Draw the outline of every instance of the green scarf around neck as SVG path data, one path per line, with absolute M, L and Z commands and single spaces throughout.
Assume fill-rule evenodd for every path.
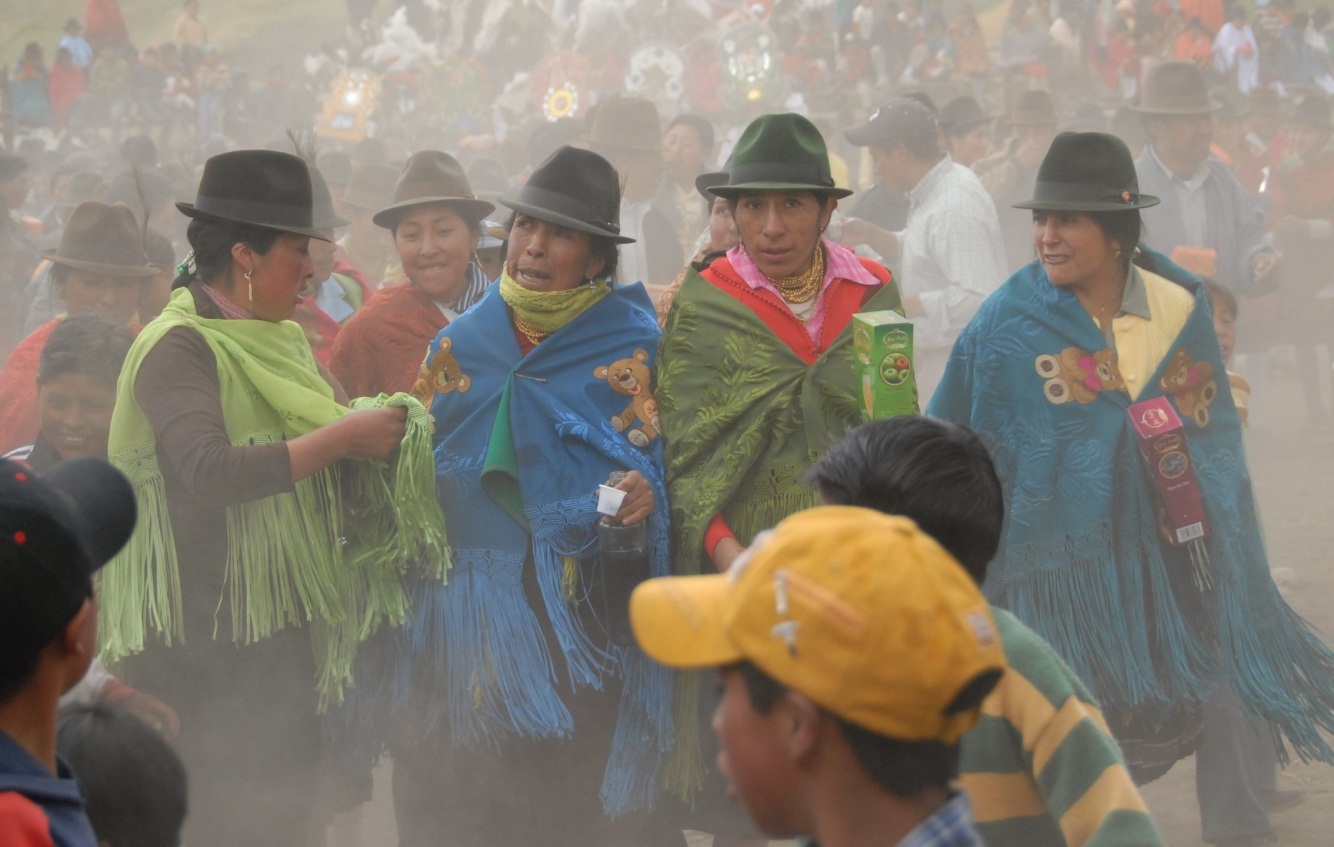
M 322 703 L 340 700 L 358 644 L 383 623 L 400 624 L 409 609 L 402 577 L 410 560 L 429 560 L 442 580 L 449 564 L 442 516 L 436 503 L 429 416 L 424 408 L 406 393 L 354 400 L 351 408 L 407 407 L 407 432 L 397 456 L 389 461 L 349 458 L 295 484 L 294 490 L 227 507 L 228 558 L 226 568 L 227 598 L 234 641 L 250 644 L 284 628 L 312 622 Z M 121 375 L 109 441 L 109 460 L 129 477 L 135 491 L 139 520 L 127 547 L 98 575 L 102 653 L 109 661 L 142 651 L 150 628 L 168 645 L 184 639 L 180 570 L 153 428 L 133 395 L 136 377 L 147 354 L 174 327 L 185 326 L 202 335 L 216 359 L 227 435 L 233 445 L 263 444 L 300 437 L 347 414 L 319 372 L 308 342 L 297 323 L 200 318 L 192 292 L 179 288 L 160 317 L 144 328 L 130 351 Z
M 507 270 L 503 268 L 499 288 L 502 298 L 518 317 L 539 331 L 550 334 L 565 326 L 608 294 L 611 290 L 607 283 L 601 280 L 588 284 L 581 284 L 572 289 L 547 292 L 528 290 L 512 279 Z

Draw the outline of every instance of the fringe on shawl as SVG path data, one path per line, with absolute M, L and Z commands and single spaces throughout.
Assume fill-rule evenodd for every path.
M 436 583 L 422 583 L 406 630 L 408 641 L 395 672 L 395 690 L 401 698 L 426 696 L 423 737 L 437 730 L 446 718 L 453 743 L 470 747 L 494 745 L 508 733 L 526 737 L 567 737 L 573 732 L 573 718 L 556 691 L 554 666 L 537 618 L 528 604 L 522 583 L 523 555 L 488 550 L 455 549 L 451 583 L 447 588 Z
M 1031 563 L 1016 577 L 1002 583 L 987 582 L 993 602 L 1025 621 L 1034 622 L 1036 631 L 1069 663 L 1079 677 L 1090 684 L 1105 710 L 1202 702 L 1211 688 L 1209 681 L 1215 664 L 1198 635 L 1190 631 L 1176 601 L 1161 551 L 1154 546 L 1118 549 L 1113 536 L 1138 540 L 1140 530 L 1128 527 L 1113 528 L 1108 521 L 1097 521 L 1059 538 L 1007 551 L 1008 558 Z
M 622 670 L 624 679 L 621 690 L 617 724 L 600 794 L 604 809 L 612 819 L 636 809 L 652 809 L 659 786 L 659 770 L 665 754 L 674 743 L 671 670 L 646 657 L 636 646 L 614 649 L 615 662 Z
M 283 627 L 317 622 L 312 631 L 322 709 L 342 699 L 345 685 L 351 681 L 357 645 L 383 623 L 402 624 L 409 606 L 402 580 L 409 555 L 427 556 L 441 579 L 449 566 L 443 522 L 435 501 L 429 419 L 420 405 L 407 394 L 358 399 L 356 408 L 408 407 L 408 429 L 393 469 L 394 487 L 390 490 L 386 463 L 362 460 L 331 466 L 294 485 L 294 491 L 227 507 L 228 553 L 226 572 L 233 638 L 246 644 L 268 637 Z M 135 491 L 141 521 L 126 548 L 101 574 L 98 587 L 102 601 L 102 651 L 109 661 L 143 650 L 149 622 L 168 644 L 184 638 L 179 568 L 162 479 L 153 444 L 113 458 L 127 473 Z M 361 506 L 355 536 L 350 541 L 344 534 L 344 485 Z M 246 444 L 272 443 L 281 437 L 264 435 L 243 439 Z
M 1314 633 L 1309 624 L 1283 601 L 1271 581 L 1245 580 L 1235 570 L 1227 575 L 1219 607 L 1220 632 L 1223 657 L 1232 683 L 1247 712 L 1266 719 L 1275 730 L 1275 745 L 1281 764 L 1287 764 L 1290 758 L 1278 733 L 1286 737 L 1302 762 L 1313 760 L 1334 764 L 1334 753 L 1328 741 L 1328 734 L 1334 734 L 1334 654 Z M 1256 608 L 1278 609 L 1277 614 L 1257 616 Z M 1248 546 L 1259 545 L 1258 539 L 1250 539 Z M 1212 558 L 1216 562 L 1221 558 L 1216 550 Z
M 168 515 L 165 487 L 157 462 L 155 450 L 150 446 L 124 455 L 116 464 L 128 477 L 135 493 L 138 518 L 136 529 L 121 554 L 94 578 L 99 598 L 99 636 L 104 660 L 111 662 L 144 650 L 148 625 L 161 635 L 168 646 L 184 638 L 180 576 L 175 561 L 175 541 Z

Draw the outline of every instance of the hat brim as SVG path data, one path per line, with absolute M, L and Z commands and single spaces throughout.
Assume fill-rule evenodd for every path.
M 351 225 L 351 221 L 335 214 L 332 218 L 315 221 L 313 229 L 332 229 Z
M 1161 202 L 1159 198 L 1152 195 L 1140 194 L 1134 203 L 1121 202 L 1079 201 L 1045 201 L 1035 199 L 1013 203 L 1011 208 L 1031 210 L 1087 212 L 1111 212 L 1135 210 L 1156 206 Z
M 624 244 L 635 243 L 636 239 L 606 230 L 589 223 L 543 208 L 523 203 L 516 200 L 501 198 L 499 204 L 515 212 L 527 215 L 537 219 L 567 226 L 578 231 L 608 239 L 618 244 Z
M 422 206 L 438 204 L 448 206 L 459 212 L 462 217 L 471 221 L 482 221 L 496 209 L 495 204 L 479 199 L 450 196 L 438 196 L 411 199 L 392 204 L 377 211 L 372 217 L 372 221 L 375 225 L 391 230 L 398 219 L 409 209 Z
M 987 124 L 993 122 L 997 116 L 991 115 L 982 115 L 962 120 L 954 121 L 939 120 L 940 129 L 948 134 L 963 134 L 980 125 Z
M 78 270 L 101 275 L 131 278 L 147 278 L 155 276 L 162 271 L 148 265 L 142 265 L 130 266 L 71 259 L 59 257 L 57 249 L 48 249 L 41 252 L 43 258 L 58 264 Z
M 844 137 L 849 143 L 859 147 L 868 147 L 888 143 L 886 139 L 879 137 L 880 135 L 870 123 L 845 130 Z
M 698 576 L 666 577 L 647 580 L 636 587 L 630 598 L 630 622 L 638 643 L 645 653 L 659 663 L 676 668 L 701 668 L 725 666 L 741 661 L 745 656 L 726 634 L 723 621 L 725 600 L 732 587 L 727 573 Z
M 711 187 L 724 186 L 729 182 L 729 171 L 716 171 L 699 174 L 694 181 L 697 192 L 707 200 L 712 202 L 716 196 L 710 193 Z
M 852 195 L 853 191 L 849 189 L 800 183 L 774 182 L 751 182 L 753 183 L 735 184 L 709 187 L 708 191 L 713 195 L 730 198 L 743 192 L 752 191 L 807 191 L 840 199 Z
M 1180 107 L 1155 107 L 1145 108 L 1142 104 L 1129 106 L 1131 110 L 1141 114 L 1167 116 L 1191 116 L 1207 114 L 1212 114 L 1223 109 L 1223 104 L 1210 98 L 1206 106 Z
M 178 202 L 174 205 L 183 214 L 193 219 L 217 221 L 231 223 L 236 223 L 291 234 L 305 236 L 323 241 L 333 241 L 330 237 L 313 227 L 308 228 L 287 226 L 265 222 L 260 222 L 219 215 L 214 213 L 198 211 L 192 203 Z

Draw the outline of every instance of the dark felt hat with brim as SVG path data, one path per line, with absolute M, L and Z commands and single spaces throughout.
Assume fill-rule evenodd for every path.
M 1037 173 L 1033 199 L 1013 204 L 1014 208 L 1054 211 L 1099 212 L 1135 210 L 1157 205 L 1160 198 L 1139 193 L 1136 170 L 1129 149 L 1121 139 L 1107 133 L 1095 132 L 1065 132 L 1056 136 Z
M 314 165 L 308 165 L 312 183 L 312 197 L 313 201 L 312 216 L 314 227 L 318 229 L 331 229 L 348 225 L 352 222 L 338 215 L 335 208 L 329 186 L 320 168 Z
M 392 229 L 407 210 L 425 205 L 440 204 L 451 207 L 468 222 L 476 222 L 486 218 L 495 208 L 494 204 L 477 198 L 470 186 L 463 167 L 453 156 L 438 150 L 424 150 L 412 154 L 407 160 L 395 186 L 390 204 L 376 212 L 371 220 L 378 226 Z
M 609 161 L 593 151 L 563 145 L 534 171 L 515 196 L 498 199 L 500 204 L 516 212 L 620 243 L 633 243 L 635 239 L 620 235 L 620 177 Z
M 641 98 L 625 98 L 606 101 L 598 105 L 588 137 L 589 146 L 599 153 L 612 157 L 626 153 L 639 153 L 656 156 L 661 154 L 663 144 L 660 113 L 652 101 Z
M 977 126 L 992 121 L 992 116 L 986 113 L 978 101 L 970 95 L 963 95 L 948 102 L 941 108 L 938 118 L 939 125 L 946 134 L 952 136 L 965 134 Z
M 836 186 L 831 174 L 826 143 L 820 132 L 809 119 L 794 113 L 763 115 L 748 125 L 742 133 L 733 151 L 728 184 L 709 188 L 710 192 L 718 196 L 731 197 L 746 191 L 810 191 L 836 198 L 846 197 L 854 192 Z
M 1171 61 L 1157 63 L 1151 66 L 1146 76 L 1140 101 L 1136 109 L 1140 114 L 1170 116 L 1187 116 L 1209 114 L 1222 108 L 1222 104 L 1212 98 L 1209 93 L 1207 82 L 1199 65 L 1192 61 Z
M 79 204 L 70 215 L 57 248 L 43 251 L 42 255 L 53 262 L 78 270 L 101 275 L 124 277 L 152 277 L 160 271 L 150 266 L 143 248 L 143 236 L 132 210 L 124 204 L 109 205 L 100 201 L 90 200 Z
M 239 223 L 329 241 L 314 225 L 311 177 L 306 162 L 295 155 L 277 151 L 248 149 L 222 153 L 208 159 L 205 163 L 194 203 L 177 202 L 177 209 L 190 218 Z
M 370 212 L 378 210 L 390 203 L 398 173 L 396 169 L 387 165 L 371 163 L 363 163 L 355 166 L 352 170 L 342 197 L 343 205 Z
M 1017 99 L 1009 116 L 1009 123 L 1013 126 L 1055 126 L 1058 121 L 1054 102 L 1050 94 L 1043 90 L 1024 91 Z

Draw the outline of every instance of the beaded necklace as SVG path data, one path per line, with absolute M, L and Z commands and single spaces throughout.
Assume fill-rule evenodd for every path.
M 804 272 L 786 277 L 775 278 L 764 275 L 779 291 L 786 301 L 792 303 L 805 303 L 815 298 L 819 291 L 825 275 L 825 258 L 823 246 L 818 245 L 812 265 Z
M 516 328 L 534 345 L 538 344 L 542 341 L 549 337 L 550 333 L 541 331 L 528 322 L 521 318 L 516 311 L 511 310 L 511 314 Z

